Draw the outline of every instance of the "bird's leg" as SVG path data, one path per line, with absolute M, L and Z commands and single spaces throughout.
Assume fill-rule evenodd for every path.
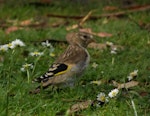
M 41 90 L 45 89 L 50 85 L 43 86 L 41 82 L 41 85 L 39 86 L 34 90 L 29 92 L 31 94 L 37 94 L 41 92 Z
M 42 88 L 37 87 L 36 89 L 29 92 L 31 94 L 36 94 L 40 93 L 41 89 Z

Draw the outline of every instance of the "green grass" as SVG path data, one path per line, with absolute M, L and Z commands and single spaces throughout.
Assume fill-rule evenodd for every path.
M 87 109 L 76 113 L 73 115 L 94 116 L 115 116 L 119 114 L 121 116 L 134 116 L 134 111 L 130 100 L 134 101 L 138 116 L 148 116 L 150 113 L 150 74 L 150 34 L 146 29 L 142 29 L 134 22 L 127 17 L 122 18 L 108 18 L 110 19 L 103 18 L 98 20 L 85 22 L 84 26 L 91 28 L 95 32 L 105 32 L 112 33 L 114 36 L 103 38 L 95 37 L 97 42 L 104 43 L 110 41 L 118 45 L 124 46 L 124 50 L 119 51 L 116 55 L 110 54 L 110 50 L 106 50 L 102 51 L 88 48 L 91 56 L 91 61 L 89 66 L 80 80 L 77 82 L 75 87 L 71 88 L 68 87 L 61 90 L 56 90 L 51 88 L 36 95 L 32 95 L 27 92 L 35 88 L 38 84 L 32 84 L 32 79 L 37 77 L 44 73 L 60 53 L 64 51 L 67 45 L 58 44 L 54 44 L 54 49 L 55 57 L 51 57 L 49 54 L 49 49 L 41 46 L 41 41 L 50 38 L 58 40 L 64 40 L 67 33 L 66 27 L 77 23 L 77 21 L 67 19 L 69 23 L 67 26 L 62 26 L 54 28 L 52 27 L 46 27 L 42 29 L 29 28 L 16 31 L 6 35 L 4 29 L 0 27 L 0 44 L 6 44 L 18 38 L 25 42 L 26 46 L 13 49 L 6 52 L 0 52 L 0 62 L 0 116 L 54 116 L 58 114 L 64 115 L 69 108 L 79 100 L 95 100 L 97 95 L 101 91 L 107 94 L 114 88 L 111 83 L 112 80 L 122 83 L 127 82 L 127 78 L 128 74 L 136 69 L 139 69 L 138 76 L 135 80 L 139 82 L 139 85 L 129 89 L 130 90 L 120 90 L 119 94 L 116 98 L 112 99 L 106 104 L 101 107 L 90 107 Z M 77 15 L 86 14 L 93 9 L 97 9 L 96 14 L 103 12 L 102 9 L 105 6 L 113 5 L 121 7 L 121 2 L 107 1 L 100 3 L 95 0 L 92 1 L 98 4 L 88 4 L 84 6 L 79 3 L 70 3 L 70 5 L 66 2 L 61 3 L 61 2 L 57 0 L 53 2 L 51 6 L 41 7 L 37 7 L 29 5 L 25 5 L 21 2 L 19 2 L 20 7 L 16 4 L 14 6 L 14 1 L 12 2 L 1 5 L 0 10 L 0 16 L 3 21 L 10 19 L 13 20 L 17 19 L 19 21 L 37 17 L 42 19 L 46 14 L 51 13 L 70 15 Z M 139 12 L 130 14 L 130 18 L 137 22 L 149 23 L 150 19 L 149 17 L 150 13 L 149 11 L 145 12 Z M 35 70 L 29 70 L 29 81 L 28 83 L 27 73 L 20 70 L 20 68 L 26 63 L 33 63 Z M 29 53 L 36 50 L 41 52 L 45 51 L 43 56 L 41 58 L 29 56 Z M 106 82 L 98 86 L 89 83 L 92 81 L 101 79 Z M 48 18 L 48 24 L 63 20 L 59 19 Z M 135 3 L 140 4 L 149 3 L 149 0 L 141 2 L 140 0 Z M 95 61 L 99 66 L 93 70 L 92 65 Z M 104 24 L 104 20 L 108 20 L 108 23 Z M 112 59 L 114 59 L 114 63 L 112 65 Z M 144 91 L 145 95 L 140 94 Z M 64 100 L 70 100 L 68 102 Z M 27 3 L 29 2 L 23 1 Z

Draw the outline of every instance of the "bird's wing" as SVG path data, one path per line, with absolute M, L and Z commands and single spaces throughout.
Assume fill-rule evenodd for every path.
M 39 77 L 34 80 L 36 82 L 44 82 L 48 80 L 48 79 L 53 77 L 59 75 L 66 73 L 70 68 L 70 66 L 66 64 L 62 63 L 55 63 L 53 64 L 52 64 L 48 71 L 43 75 Z

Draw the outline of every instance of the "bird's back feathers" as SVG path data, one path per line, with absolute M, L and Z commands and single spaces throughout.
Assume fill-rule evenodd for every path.
M 82 60 L 86 60 L 87 54 L 85 50 L 86 49 L 77 45 L 69 45 L 65 52 L 62 54 L 61 54 L 59 58 L 55 61 L 56 63 L 63 62 L 74 64 L 75 64 L 81 61 Z

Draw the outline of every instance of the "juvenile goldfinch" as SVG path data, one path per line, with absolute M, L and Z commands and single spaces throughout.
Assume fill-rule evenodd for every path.
M 58 85 L 62 84 L 67 86 L 68 85 L 73 85 L 73 84 L 78 77 L 82 74 L 84 70 L 88 65 L 90 60 L 90 56 L 86 48 L 87 47 L 89 43 L 94 42 L 93 37 L 92 35 L 84 32 L 79 32 L 75 33 L 72 33 L 68 34 L 66 38 L 69 45 L 63 54 L 61 54 L 55 62 L 54 62 L 46 73 L 38 78 L 37 77 L 34 81 L 41 83 L 41 85 L 36 88 L 32 93 L 36 93 L 40 92 L 41 88 L 45 89 L 46 88 L 50 85 Z

